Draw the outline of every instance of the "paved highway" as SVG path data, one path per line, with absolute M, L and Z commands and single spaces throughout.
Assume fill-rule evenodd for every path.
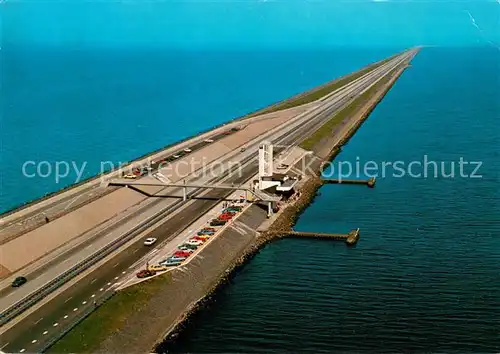
M 137 242 L 128 248 L 126 252 L 121 252 L 104 266 L 92 272 L 69 289 L 65 291 L 2 335 L 2 342 L 9 344 L 2 350 L 11 352 L 25 350 L 30 352 L 42 349 L 49 339 L 69 325 L 69 322 L 89 306 L 94 306 L 92 298 L 97 301 L 108 294 L 113 283 L 120 281 L 120 277 L 127 272 L 129 267 L 150 250 L 143 247 L 141 242 Z M 359 95 L 396 66 L 410 57 L 414 53 L 408 52 L 365 75 L 354 82 L 346 86 L 322 105 L 309 112 L 298 116 L 284 127 L 275 132 L 270 132 L 268 138 L 274 142 L 283 145 L 290 145 L 296 143 L 314 131 L 350 100 L 352 96 Z M 153 235 L 163 241 L 170 239 L 206 211 L 212 207 L 215 201 L 206 199 L 182 203 L 184 209 L 176 217 L 168 219 L 162 227 L 154 231 Z M 230 181 L 236 184 L 242 182 L 254 174 L 257 168 L 255 156 L 255 152 L 247 149 L 247 153 L 240 153 L 238 157 L 245 165 L 241 176 L 233 176 Z M 226 195 L 228 191 L 211 191 L 206 194 L 207 197 L 218 199 Z M 177 201 L 173 201 L 169 199 L 161 199 L 157 204 L 170 205 L 175 204 L 177 209 L 182 205 Z M 141 221 L 143 216 L 139 214 L 135 216 Z M 263 139 L 254 142 L 254 148 Z M 26 328 L 30 328 L 29 334 L 26 333 Z

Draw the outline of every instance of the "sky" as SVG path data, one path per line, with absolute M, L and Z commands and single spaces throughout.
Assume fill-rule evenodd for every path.
M 89 47 L 238 48 L 268 47 L 275 48 L 331 47 L 336 46 L 366 47 L 375 46 L 407 47 L 417 45 L 462 46 L 483 45 L 500 46 L 500 0 L 453 1 L 405 0 L 247 0 L 49 0 L 4 0 L 1 5 L 3 45 L 67 47 L 82 48 Z

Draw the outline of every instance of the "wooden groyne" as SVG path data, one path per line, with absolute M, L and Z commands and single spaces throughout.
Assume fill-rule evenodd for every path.
M 366 180 L 345 179 L 322 179 L 323 184 L 351 184 L 366 185 L 370 188 L 374 188 L 376 181 L 376 177 L 372 177 Z
M 360 228 L 353 230 L 346 234 L 332 233 L 306 232 L 298 231 L 278 231 L 267 233 L 270 235 L 272 234 L 273 236 L 282 238 L 287 237 L 296 237 L 313 238 L 328 239 L 337 240 L 341 240 L 345 242 L 350 245 L 355 244 L 359 240 L 360 234 Z

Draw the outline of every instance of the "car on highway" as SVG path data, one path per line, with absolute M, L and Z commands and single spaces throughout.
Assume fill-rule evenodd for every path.
M 143 270 L 142 270 L 135 274 L 139 278 L 145 278 L 150 277 L 155 275 L 156 273 L 155 271 L 147 269 Z
M 150 246 L 154 244 L 157 240 L 158 239 L 154 238 L 150 237 L 152 238 L 146 238 L 145 242 L 144 240 L 144 245 L 146 246 Z
M 183 150 L 184 152 L 188 153 L 192 152 L 192 150 L 188 148 L 187 148 Z
M 11 287 L 19 287 L 26 283 L 27 281 L 27 279 L 25 277 L 21 276 L 15 278 L 11 285 L 13 286 Z

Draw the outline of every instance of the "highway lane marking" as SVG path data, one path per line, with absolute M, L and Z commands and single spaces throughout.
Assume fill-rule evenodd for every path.
M 65 300 L 65 303 L 72 299 L 72 297 L 69 297 L 69 298 Z
M 91 243 L 89 246 L 85 247 L 85 249 L 87 249 L 93 246 Z
M 111 267 L 114 268 L 118 266 L 119 264 L 120 263 L 117 263 Z
M 97 279 L 93 279 L 90 284 L 94 283 Z
M 34 323 L 34 324 L 38 324 L 42 319 L 43 321 L 43 317 L 41 318 Z
M 136 253 L 139 249 L 140 248 L 136 249 L 132 252 L 132 254 Z
M 5 344 L 0 348 L 0 350 L 3 350 L 6 346 L 10 344 L 9 342 Z

